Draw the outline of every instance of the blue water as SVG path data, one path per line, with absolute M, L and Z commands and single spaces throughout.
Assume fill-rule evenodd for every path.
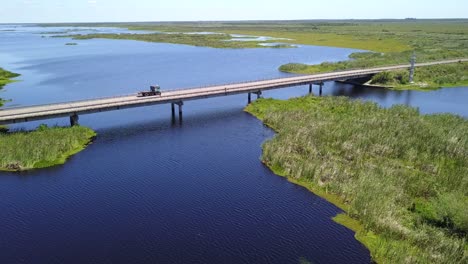
M 273 174 L 260 161 L 262 143 L 273 136 L 273 132 L 252 116 L 242 111 L 247 102 L 246 94 L 185 102 L 183 123 L 171 124 L 169 105 L 162 105 L 112 112 L 80 116 L 80 124 L 91 127 L 97 131 L 98 137 L 87 149 L 70 158 L 65 165 L 22 173 L 0 173 L 0 263 L 298 263 L 301 259 L 314 263 L 370 263 L 370 253 L 355 239 L 352 232 L 330 220 L 341 210 L 306 190 Z M 6 107 L 28 105 L 133 93 L 158 82 L 164 90 L 287 76 L 276 69 L 282 64 L 292 62 L 315 63 L 345 59 L 355 50 L 304 46 L 292 49 L 218 49 L 131 41 L 101 40 L 73 41 L 69 39 L 42 37 L 37 32 L 55 31 L 45 28 L 23 27 L 15 31 L 0 31 L 0 66 L 21 74 L 20 81 L 9 85 L 0 93 L 1 97 L 13 100 Z M 399 103 L 417 106 L 423 113 L 450 112 L 468 116 L 465 105 L 468 89 L 451 88 L 428 93 L 364 89 L 349 85 L 327 83 L 324 92 L 331 95 L 344 95 L 376 101 L 386 106 Z M 307 94 L 307 86 L 265 92 L 263 96 L 283 99 Z M 10 127 L 31 129 L 40 123 L 68 125 L 66 117 L 47 121 L 19 124 Z M 77 42 L 78 46 L 64 46 L 68 42 Z

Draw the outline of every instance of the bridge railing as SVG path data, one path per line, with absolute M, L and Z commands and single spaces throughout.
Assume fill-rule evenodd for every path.
M 187 88 L 171 89 L 164 90 L 161 92 L 176 92 L 185 91 L 215 87 L 224 87 L 228 91 L 233 89 L 226 87 L 238 85 L 249 83 L 253 84 L 257 82 L 272 81 L 276 80 L 279 84 L 292 80 L 308 79 L 313 75 L 318 77 L 332 73 L 337 73 L 338 75 L 327 76 L 327 78 L 340 78 L 339 73 L 358 71 L 355 73 L 363 74 L 370 73 L 381 70 L 390 70 L 393 68 L 401 68 L 410 67 L 410 65 L 402 64 L 397 65 L 392 65 L 377 67 L 369 69 L 364 69 L 360 68 L 356 69 L 348 69 L 312 74 L 308 74 L 304 75 L 300 74 L 290 74 L 293 76 L 276 77 L 253 80 L 220 84 L 209 84 Z M 95 98 L 82 99 L 70 101 L 62 102 L 50 103 L 27 106 L 7 107 L 1 108 L 0 111 L 5 110 L 11 110 L 29 107 L 37 107 L 64 104 L 73 104 L 83 102 L 96 101 L 119 98 L 134 96 L 136 96 L 139 91 L 131 94 L 124 94 L 112 96 L 106 96 Z M 417 66 L 447 63 L 460 61 L 465 63 L 468 59 L 454 59 L 450 60 L 435 62 L 428 62 L 416 64 Z M 235 89 L 237 90 L 242 87 L 236 87 Z

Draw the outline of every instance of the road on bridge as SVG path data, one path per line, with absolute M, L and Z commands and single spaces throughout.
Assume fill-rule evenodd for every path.
M 130 95 L 110 97 L 52 104 L 10 108 L 0 110 L 0 125 L 69 116 L 77 118 L 78 115 L 85 114 L 151 105 L 169 103 L 173 103 L 172 108 L 176 103 L 181 107 L 183 101 L 245 93 L 257 93 L 266 90 L 310 84 L 316 84 L 328 81 L 333 81 L 365 77 L 381 72 L 386 71 L 410 68 L 409 64 L 405 65 L 401 65 L 355 70 L 351 70 L 290 77 L 267 80 L 255 81 L 199 88 L 181 89 L 167 91 L 163 91 L 161 96 L 137 97 L 136 94 Z M 468 61 L 468 59 L 460 59 L 416 64 L 416 67 L 462 62 Z M 178 112 L 182 113 L 180 107 Z

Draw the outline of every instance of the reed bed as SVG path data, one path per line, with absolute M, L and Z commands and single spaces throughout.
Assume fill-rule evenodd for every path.
M 43 168 L 65 163 L 66 159 L 70 156 L 84 149 L 96 135 L 94 131 L 88 128 L 80 126 L 68 127 L 48 127 L 43 125 L 34 131 L 0 132 L 0 170 L 9 171 L 20 171 L 38 168 Z
M 277 135 L 263 144 L 262 160 L 278 174 L 307 187 L 325 197 L 335 197 L 338 205 L 346 211 L 348 220 L 357 219 L 359 224 L 354 224 L 357 238 L 370 249 L 373 259 L 380 263 L 468 263 L 467 231 L 468 227 L 468 121 L 461 117 L 449 114 L 421 115 L 416 109 L 400 105 L 385 109 L 374 103 L 357 101 L 342 97 L 304 97 L 286 101 L 261 99 L 248 106 L 246 110 L 256 116 L 277 131 Z

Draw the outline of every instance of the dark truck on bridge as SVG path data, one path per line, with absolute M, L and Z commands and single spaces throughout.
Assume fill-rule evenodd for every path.
M 141 97 L 161 95 L 160 86 L 158 85 L 153 85 L 151 86 L 150 87 L 150 91 L 144 91 L 138 92 L 138 93 L 137 97 Z

